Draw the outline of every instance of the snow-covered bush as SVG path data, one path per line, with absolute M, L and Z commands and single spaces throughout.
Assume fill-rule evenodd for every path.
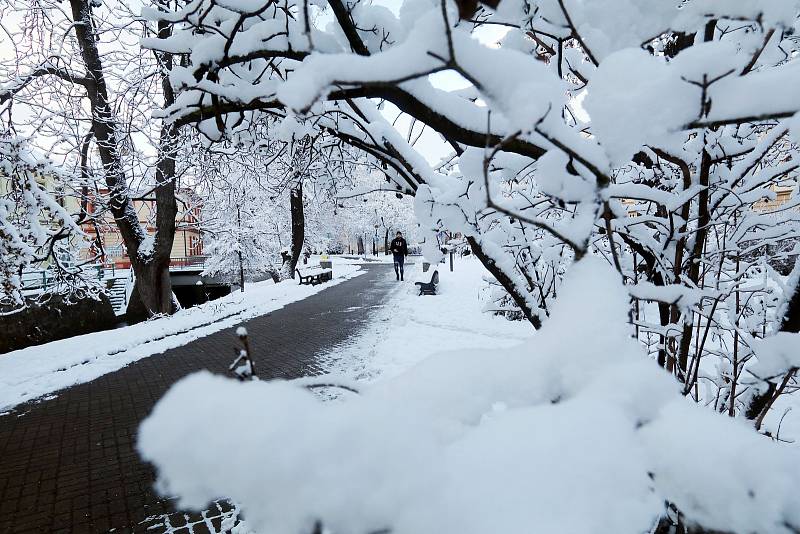
M 774 534 L 789 533 L 800 524 L 800 493 L 794 491 L 800 453 L 763 439 L 741 422 L 727 421 L 683 397 L 678 384 L 646 358 L 625 325 L 629 298 L 616 273 L 599 259 L 586 258 L 572 267 L 550 318 L 536 337 L 535 355 L 527 344 L 513 350 L 446 353 L 425 361 L 395 379 L 378 382 L 335 402 L 323 402 L 301 385 L 281 381 L 245 383 L 203 372 L 188 376 L 171 389 L 141 426 L 138 447 L 143 456 L 157 465 L 161 492 L 180 496 L 181 506 L 200 507 L 223 494 L 239 502 L 252 529 L 278 534 L 310 532 L 318 519 L 333 532 L 365 533 L 389 530 L 396 534 L 517 532 L 642 534 L 653 527 L 668 500 L 678 506 L 688 520 L 721 531 Z M 201 440 L 194 439 L 210 419 L 216 422 Z
M 542 356 L 547 329 L 568 290 L 564 277 L 592 255 L 606 259 L 627 292 L 627 312 L 616 314 L 620 329 L 643 342 L 651 361 L 641 356 L 643 368 L 662 367 L 679 383 L 683 394 L 735 420 L 724 422 L 707 413 L 708 429 L 693 425 L 694 410 L 673 409 L 686 419 L 675 433 L 693 427 L 694 437 L 674 433 L 662 446 L 703 443 L 696 468 L 716 465 L 718 449 L 735 450 L 716 427 L 768 448 L 740 427 L 735 418 L 748 418 L 765 433 L 776 436 L 767 416 L 779 395 L 795 389 L 799 360 L 786 351 L 787 340 L 769 349 L 772 336 L 797 341 L 800 317 L 797 268 L 787 283 L 758 250 L 783 249 L 800 236 L 800 195 L 768 214 L 760 206 L 780 188 L 797 189 L 799 100 L 793 88 L 800 82 L 797 29 L 800 4 L 795 0 L 625 0 L 491 0 L 481 7 L 470 1 L 406 0 L 395 10 L 371 2 L 290 2 L 281 10 L 269 0 L 199 0 L 169 13 L 146 13 L 175 28 L 172 38 L 146 41 L 147 46 L 188 55 L 188 65 L 172 71 L 172 81 L 182 92 L 165 114 L 179 124 L 195 124 L 208 138 L 219 139 L 264 115 L 283 117 L 284 124 L 328 132 L 375 157 L 398 190 L 415 196 L 415 211 L 423 231 L 423 250 L 432 262 L 440 258 L 437 235 L 442 230 L 464 234 L 474 252 L 531 323 L 544 329 L 526 355 L 533 362 L 547 361 L 566 372 L 574 362 Z M 749 477 L 747 468 L 715 471 L 700 482 L 671 485 L 662 480 L 686 475 L 686 456 L 669 449 L 659 458 L 661 469 L 653 472 L 656 497 L 669 501 L 675 528 L 684 530 L 680 513 L 711 528 L 779 533 L 797 520 L 767 503 L 755 488 L 750 510 L 733 495 Z M 418 120 L 438 134 L 450 153 L 441 165 L 430 165 L 415 148 L 410 131 Z M 522 373 L 531 394 L 544 396 L 551 384 L 538 382 L 538 375 Z M 627 349 L 610 345 L 591 347 L 598 359 L 621 357 Z M 391 106 L 413 122 L 406 137 L 389 117 Z M 441 85 L 442 74 L 459 77 L 467 87 L 454 92 Z M 780 463 L 785 451 L 770 446 L 758 460 Z M 778 485 L 770 502 L 785 503 L 790 494 Z M 585 291 L 582 306 L 597 307 L 597 294 Z M 509 377 L 481 374 L 487 388 Z M 508 500 L 508 517 L 523 510 L 520 501 Z M 621 396 L 634 387 L 626 381 L 614 387 Z M 754 526 L 738 516 L 743 509 L 753 513 Z M 630 446 L 640 438 L 635 432 L 622 439 Z M 643 395 L 658 403 L 657 387 Z M 312 503 L 299 498 L 313 517 Z M 470 505 L 458 511 L 470 518 Z

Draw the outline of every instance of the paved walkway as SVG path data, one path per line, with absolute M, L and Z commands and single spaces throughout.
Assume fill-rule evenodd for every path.
M 221 502 L 203 516 L 176 514 L 171 502 L 160 499 L 153 493 L 154 469 L 140 461 L 134 448 L 139 424 L 174 381 L 201 368 L 224 374 L 232 359 L 235 336 L 232 328 L 139 361 L 118 371 L 58 393 L 57 398 L 19 405 L 12 414 L 0 417 L 0 533 L 82 532 L 204 532 L 203 521 L 219 529 L 220 517 L 231 508 Z M 314 355 L 346 340 L 370 320 L 370 309 L 384 302 L 396 283 L 390 266 L 367 266 L 367 273 L 264 316 L 245 322 L 260 378 L 294 378 L 318 372 Z

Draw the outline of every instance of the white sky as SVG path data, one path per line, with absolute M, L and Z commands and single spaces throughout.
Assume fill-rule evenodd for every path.
M 431 164 L 437 163 L 452 150 L 441 138 L 438 134 L 429 128 L 425 128 L 415 144 L 415 148 Z M 442 72 L 428 77 L 435 87 L 447 91 L 461 90 L 470 86 L 469 82 L 455 72 Z M 475 31 L 475 37 L 488 46 L 493 46 L 505 35 L 507 29 L 497 26 L 485 26 Z M 404 115 L 398 118 L 398 109 L 392 105 L 387 104 L 383 111 L 388 120 L 395 123 L 396 129 L 406 137 L 412 121 L 410 117 Z M 0 60 L 14 58 L 14 51 L 10 42 L 4 32 L 0 32 Z M 14 13 L 9 13 L 4 16 L 1 24 L 11 31 L 20 24 L 21 16 Z M 402 0 L 374 0 L 374 4 L 384 6 L 398 15 Z M 581 119 L 589 120 L 580 104 L 586 94 L 582 92 L 574 102 L 574 110 Z M 329 12 L 321 15 L 315 22 L 323 28 L 331 16 Z M 416 138 L 423 124 L 417 122 L 413 138 Z M 45 140 L 40 140 L 40 147 L 48 144 Z M 0 85 L 4 85 L 8 80 L 0 80 Z M 17 114 L 21 111 L 18 107 Z M 132 0 L 138 4 L 138 0 Z

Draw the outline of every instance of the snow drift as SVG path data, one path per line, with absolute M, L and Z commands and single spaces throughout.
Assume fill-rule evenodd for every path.
M 628 295 L 615 272 L 599 260 L 590 258 L 574 264 L 552 317 L 530 343 L 506 351 L 445 353 L 430 358 L 396 378 L 379 382 L 336 402 L 322 402 L 301 386 L 283 381 L 241 383 L 205 372 L 193 374 L 173 386 L 141 426 L 138 447 L 143 457 L 156 465 L 160 492 L 180 497 L 180 506 L 198 508 L 223 495 L 240 503 L 249 525 L 261 532 L 282 533 L 310 532 L 317 519 L 334 532 L 365 533 L 387 528 L 397 534 L 519 532 L 637 534 L 648 531 L 662 513 L 665 500 L 674 503 L 688 518 L 716 530 L 779 534 L 800 523 L 800 495 L 792 489 L 800 470 L 800 452 L 774 445 L 744 424 L 716 414 L 681 397 L 678 384 L 644 355 L 627 330 Z

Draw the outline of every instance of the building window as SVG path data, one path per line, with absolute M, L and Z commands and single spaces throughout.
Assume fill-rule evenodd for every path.
M 116 258 L 121 257 L 124 255 L 123 245 L 121 244 L 114 245 L 105 247 L 105 251 L 107 256 L 112 258 Z
M 198 236 L 194 235 L 190 235 L 188 240 L 189 246 L 189 256 L 198 256 L 202 255 L 202 243 Z

